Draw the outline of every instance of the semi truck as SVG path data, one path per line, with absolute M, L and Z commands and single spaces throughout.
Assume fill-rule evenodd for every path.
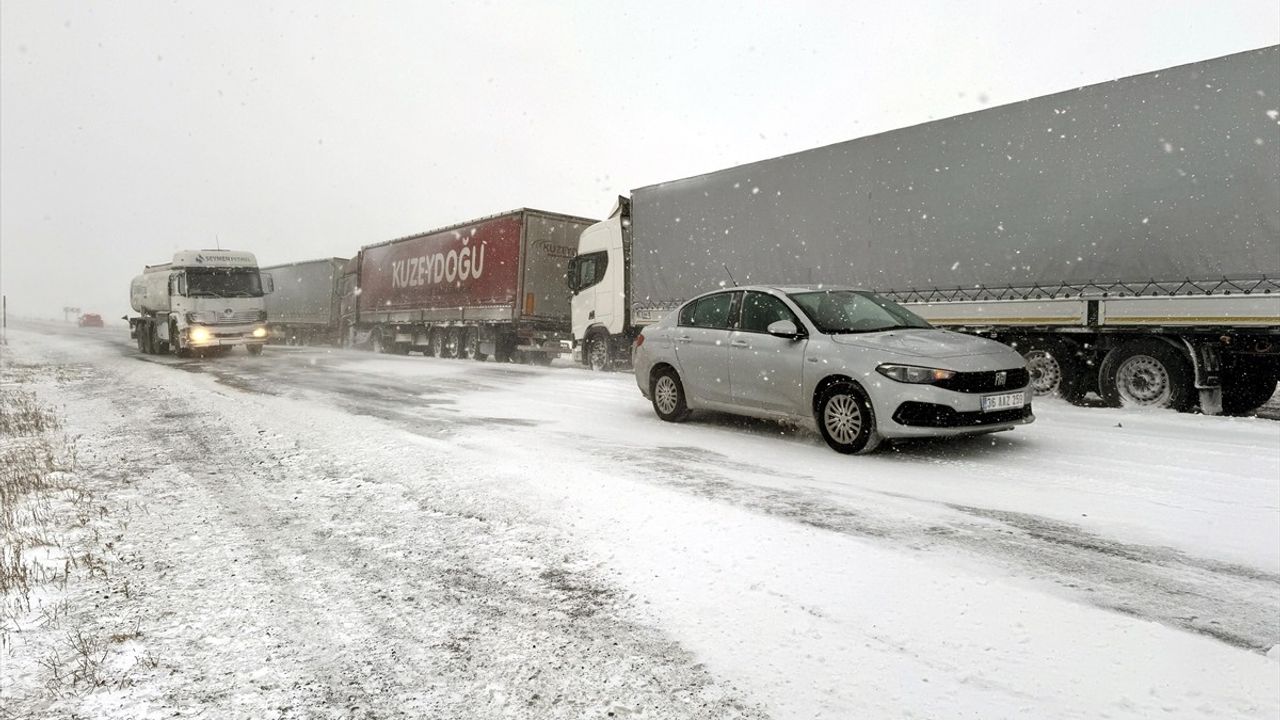
M 639 189 L 620 200 L 608 219 L 584 230 L 569 271 L 575 352 L 594 369 L 626 361 L 629 346 L 640 330 L 686 299 L 724 283 L 841 284 L 875 290 L 904 303 L 937 326 L 994 337 L 1025 353 L 1038 395 L 1057 394 L 1068 400 L 1246 413 L 1275 393 L 1280 365 L 1280 45 L 1085 87 Z
M 125 318 L 139 350 L 149 354 L 171 353 L 184 358 L 198 351 L 218 353 L 243 345 L 251 355 L 260 354 L 267 339 L 265 295 L 271 292 L 271 277 L 260 273 L 256 259 L 251 252 L 220 250 L 188 250 L 175 253 L 170 262 L 144 267 L 143 273 L 132 279 L 130 290 L 131 306 L 140 316 Z
M 334 257 L 269 266 L 262 269 L 273 277 L 274 292 L 266 296 L 266 310 L 269 318 L 268 329 L 268 341 L 294 345 L 310 345 L 315 344 L 336 345 L 340 343 L 339 317 L 343 288 L 343 276 L 348 259 Z
M 346 265 L 343 282 L 344 291 L 339 323 L 347 344 L 368 347 L 381 352 L 406 354 L 413 350 L 429 356 L 523 361 L 543 365 L 559 354 L 570 352 L 569 297 L 564 284 L 566 265 L 577 250 L 579 234 L 595 220 L 524 208 L 364 247 Z

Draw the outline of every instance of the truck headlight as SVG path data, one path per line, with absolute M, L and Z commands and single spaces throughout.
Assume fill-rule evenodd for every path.
M 265 327 L 257 327 L 252 332 L 252 336 L 256 338 L 263 338 L 267 336 L 267 331 Z
M 898 382 L 914 384 L 932 384 L 952 378 L 956 375 L 955 371 L 933 368 L 894 364 L 882 364 L 876 368 L 877 372 Z
M 189 341 L 195 343 L 203 343 L 208 341 L 211 337 L 208 329 L 196 326 L 189 329 L 188 334 Z

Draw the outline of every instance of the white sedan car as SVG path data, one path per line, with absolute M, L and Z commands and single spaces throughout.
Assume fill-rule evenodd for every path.
M 638 335 L 632 352 L 637 384 L 661 419 L 675 422 L 700 409 L 812 423 L 832 448 L 843 453 L 869 452 L 884 438 L 961 435 L 1005 430 L 1033 421 L 1028 371 L 1020 353 L 998 342 L 934 328 L 905 308 L 871 293 L 850 288 L 749 286 L 720 290 L 694 298 Z

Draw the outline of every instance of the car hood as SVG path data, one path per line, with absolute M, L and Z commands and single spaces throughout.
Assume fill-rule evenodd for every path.
M 947 358 L 963 356 L 984 355 L 1014 352 L 1008 346 L 992 340 L 948 331 L 932 329 L 899 329 L 883 332 L 833 335 L 829 337 L 834 343 L 859 347 L 906 356 L 928 358 Z

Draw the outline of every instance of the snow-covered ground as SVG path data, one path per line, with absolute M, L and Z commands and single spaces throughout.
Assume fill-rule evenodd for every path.
M 129 597 L 102 598 L 88 624 L 138 627 L 128 653 L 153 659 L 129 683 L 57 699 L 44 691 L 38 634 L 11 633 L 4 655 L 4 702 L 23 716 L 204 717 L 1107 718 L 1280 716 L 1280 590 L 1280 421 L 1072 407 L 1059 402 L 1038 402 L 1036 424 L 996 436 L 902 446 L 854 459 L 831 452 L 809 431 L 709 415 L 676 426 L 658 421 L 628 375 L 308 349 L 270 348 L 264 356 L 187 360 L 141 356 L 120 332 L 30 327 L 11 330 L 4 356 L 77 435 L 79 461 L 111 507 L 133 508 L 120 548 L 131 556 Z

